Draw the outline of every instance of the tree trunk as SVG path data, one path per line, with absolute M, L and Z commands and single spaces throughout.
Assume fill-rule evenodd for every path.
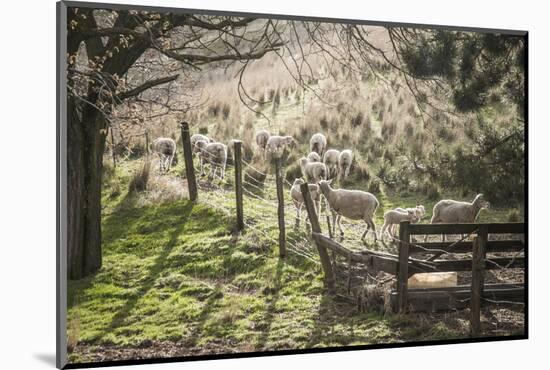
M 97 110 L 83 106 L 73 99 L 69 97 L 67 111 L 68 122 L 67 139 L 68 152 L 67 197 L 68 203 L 67 224 L 68 275 L 69 279 L 79 279 L 87 276 L 97 271 L 101 266 L 102 261 L 101 246 L 101 200 L 102 164 L 106 134 L 104 117 Z

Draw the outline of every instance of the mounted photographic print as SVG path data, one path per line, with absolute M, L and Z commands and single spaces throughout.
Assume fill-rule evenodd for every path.
M 498 30 L 121 5 L 68 2 L 58 3 L 58 368 L 332 351 L 527 338 L 527 115 L 527 31 Z

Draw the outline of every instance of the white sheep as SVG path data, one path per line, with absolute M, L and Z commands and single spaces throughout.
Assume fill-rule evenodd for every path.
M 348 177 L 351 167 L 353 159 L 353 154 L 351 150 L 347 149 L 341 152 L 338 159 L 338 171 L 339 175 L 345 179 Z
M 390 210 L 384 213 L 384 223 L 382 227 L 380 236 L 382 239 L 386 230 L 392 238 L 395 238 L 395 235 L 394 231 L 395 225 L 399 225 L 400 222 L 404 221 L 417 222 L 418 218 L 415 212 L 417 210 L 413 208 L 407 209 L 398 208 L 404 211 L 394 210 Z
M 296 216 L 296 227 L 300 227 L 299 226 L 301 219 L 301 210 L 304 204 L 304 200 L 303 196 L 301 192 L 300 185 L 304 184 L 304 180 L 300 178 L 296 178 L 293 183 L 290 192 L 290 194 L 297 211 Z M 319 188 L 317 184 L 308 184 L 310 195 L 313 202 L 316 213 L 318 213 L 320 200 L 320 192 Z
M 271 135 L 267 130 L 261 130 L 256 132 L 255 138 L 257 146 L 261 149 L 262 153 L 265 150 L 267 143 L 267 142 Z
M 319 186 L 323 195 L 327 199 L 332 215 L 332 219 L 333 235 L 335 232 L 335 226 L 337 223 L 342 237 L 345 236 L 340 222 L 342 216 L 354 220 L 365 220 L 367 227 L 360 239 L 364 240 L 370 228 L 374 231 L 374 240 L 377 241 L 376 227 L 373 220 L 374 214 L 379 206 L 379 202 L 373 194 L 366 192 L 357 190 L 333 189 L 330 185 L 332 180 L 323 180 L 319 182 Z
M 321 158 L 319 154 L 315 152 L 312 152 L 307 155 L 308 162 L 321 162 Z
M 324 150 L 325 150 L 327 145 L 327 141 L 326 137 L 322 134 L 320 133 L 316 133 L 311 137 L 310 142 L 310 152 L 315 152 L 319 154 L 319 155 L 323 155 Z
M 394 210 L 401 212 L 405 212 L 412 211 L 415 215 L 417 219 L 415 222 L 419 222 L 425 215 L 426 214 L 425 209 L 423 205 L 417 205 L 416 207 L 412 208 L 395 208 Z
M 490 204 L 484 199 L 483 194 L 478 194 L 471 203 L 452 200 L 442 200 L 435 204 L 431 220 L 431 224 L 440 223 L 474 223 L 481 209 L 489 208 Z M 445 241 L 445 234 L 442 235 L 442 240 Z
M 216 142 L 206 144 L 204 140 L 199 140 L 196 145 L 200 146 L 199 157 L 200 158 L 201 176 L 205 176 L 204 168 L 204 164 L 206 163 L 210 164 L 210 170 L 209 179 L 213 179 L 215 176 L 218 169 L 220 169 L 220 178 L 223 179 L 225 175 L 225 169 L 227 161 L 227 148 L 225 144 Z
M 193 134 L 190 139 L 191 143 L 191 147 L 194 148 L 197 141 L 202 140 L 207 142 L 208 143 L 214 142 L 214 140 L 205 135 L 201 134 Z
M 338 176 L 339 160 L 340 153 L 338 150 L 334 149 L 328 149 L 324 154 L 323 158 L 323 162 L 327 168 L 328 170 L 328 177 L 331 178 L 335 178 Z
M 316 183 L 322 180 L 327 178 L 327 174 L 328 172 L 326 167 L 323 163 L 319 162 L 309 162 L 306 157 L 302 157 L 298 160 L 301 168 L 302 173 L 303 177 L 309 182 L 313 182 Z
M 290 150 L 296 143 L 292 136 L 282 136 L 274 135 L 269 137 L 266 144 L 264 157 L 274 159 L 283 157 L 284 150 L 288 147 Z
M 234 150 L 235 142 L 239 140 L 235 139 L 232 139 L 228 142 L 227 147 L 227 152 L 228 160 L 229 158 L 232 162 L 234 159 Z
M 170 138 L 162 138 L 162 137 L 154 140 L 151 145 L 151 150 L 159 156 L 159 165 L 161 173 L 169 171 L 171 167 L 174 157 L 176 153 L 176 144 L 174 140 Z

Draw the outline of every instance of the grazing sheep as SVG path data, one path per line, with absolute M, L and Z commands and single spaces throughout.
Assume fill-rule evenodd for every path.
M 316 133 L 311 137 L 310 142 L 310 152 L 315 152 L 321 156 L 326 148 L 327 144 L 327 140 L 325 136 L 324 135 L 320 133 Z
M 489 208 L 490 204 L 484 199 L 483 194 L 478 194 L 471 203 L 452 200 L 441 200 L 434 206 L 431 221 L 432 224 L 439 223 L 474 223 L 481 209 Z M 442 235 L 442 240 L 445 241 L 445 234 Z
M 307 158 L 309 162 L 321 162 L 321 158 L 319 154 L 315 152 L 312 152 L 308 154 Z
M 236 141 L 239 141 L 236 139 L 232 139 L 228 142 L 227 149 L 227 153 L 228 159 L 232 160 L 230 161 L 233 162 L 234 160 L 234 146 Z
M 304 203 L 304 199 L 301 192 L 300 185 L 304 184 L 304 180 L 300 178 L 296 178 L 291 188 L 290 193 L 292 199 L 297 211 L 296 218 L 296 227 L 299 227 L 301 219 L 301 210 Z M 310 195 L 314 205 L 315 211 L 318 212 L 319 208 L 320 197 L 320 193 L 319 188 L 317 184 L 308 184 Z
M 227 161 L 227 145 L 217 142 L 205 144 L 205 142 L 201 140 L 196 143 L 203 148 L 199 152 L 201 172 L 201 176 L 205 176 L 204 169 L 204 164 L 206 163 L 210 164 L 210 170 L 209 179 L 211 180 L 215 177 L 218 167 L 220 170 L 220 178 L 223 179 L 225 174 L 225 169 Z
M 289 147 L 291 150 L 296 143 L 292 136 L 282 136 L 274 135 L 269 137 L 266 144 L 264 158 L 273 158 L 271 159 L 281 158 L 284 152 L 285 148 Z
M 347 149 L 341 152 L 338 159 L 338 171 L 340 176 L 343 176 L 344 180 L 348 177 L 353 159 L 353 154 L 351 150 Z
M 418 218 L 415 212 L 416 210 L 415 208 L 411 208 L 406 210 L 401 211 L 395 210 L 390 210 L 384 213 L 384 223 L 382 227 L 380 236 L 382 239 L 386 230 L 388 233 L 392 238 L 395 238 L 395 234 L 394 231 L 395 225 L 399 225 L 400 222 L 404 221 L 417 222 Z
M 190 139 L 191 143 L 191 147 L 194 148 L 197 141 L 202 140 L 207 142 L 208 143 L 214 142 L 214 140 L 205 135 L 201 134 L 193 134 Z
M 309 182 L 313 182 L 316 183 L 322 180 L 327 178 L 327 174 L 328 172 L 326 167 L 323 163 L 319 162 L 309 162 L 306 157 L 299 158 L 299 165 L 300 165 L 303 177 Z
M 255 138 L 257 146 L 263 151 L 261 152 L 265 151 L 266 146 L 267 142 L 271 135 L 267 130 L 261 130 L 256 132 L 256 134 Z
M 332 219 L 333 235 L 335 232 L 335 224 L 339 224 L 338 225 L 342 238 L 344 235 L 340 221 L 342 216 L 354 220 L 365 220 L 367 227 L 360 239 L 364 240 L 370 228 L 374 231 L 374 240 L 377 241 L 376 227 L 373 220 L 374 214 L 379 206 L 379 202 L 373 194 L 366 192 L 357 190 L 333 189 L 330 185 L 333 180 L 320 180 L 319 185 L 322 195 L 327 199 L 332 215 Z
M 176 153 L 176 144 L 174 140 L 170 138 L 162 138 L 162 137 L 154 140 L 151 145 L 151 150 L 156 153 L 159 157 L 159 165 L 161 173 L 169 171 L 171 167 L 174 157 Z
M 335 178 L 338 176 L 338 172 L 339 160 L 340 152 L 334 149 L 330 149 L 325 152 L 325 153 L 323 157 L 323 162 L 326 166 L 328 170 L 328 177 L 331 178 Z

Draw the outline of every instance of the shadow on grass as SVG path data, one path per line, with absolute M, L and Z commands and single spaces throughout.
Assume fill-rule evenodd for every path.
M 264 348 L 268 340 L 275 314 L 276 306 L 280 296 L 281 282 L 285 260 L 280 258 L 277 263 L 273 289 L 268 304 L 265 317 L 262 323 L 265 327 L 259 337 L 256 345 L 256 349 L 260 350 Z
M 178 217 L 179 223 L 171 233 L 170 239 L 162 249 L 160 253 L 156 258 L 153 264 L 149 269 L 148 274 L 135 294 L 131 298 L 127 300 L 123 307 L 117 311 L 112 320 L 104 332 L 106 334 L 113 329 L 118 327 L 124 324 L 124 321 L 135 306 L 140 298 L 142 297 L 154 286 L 155 282 L 164 269 L 166 260 L 169 255 L 177 243 L 179 237 L 185 226 L 190 214 L 193 210 L 194 204 L 190 202 L 180 209 L 181 213 Z

